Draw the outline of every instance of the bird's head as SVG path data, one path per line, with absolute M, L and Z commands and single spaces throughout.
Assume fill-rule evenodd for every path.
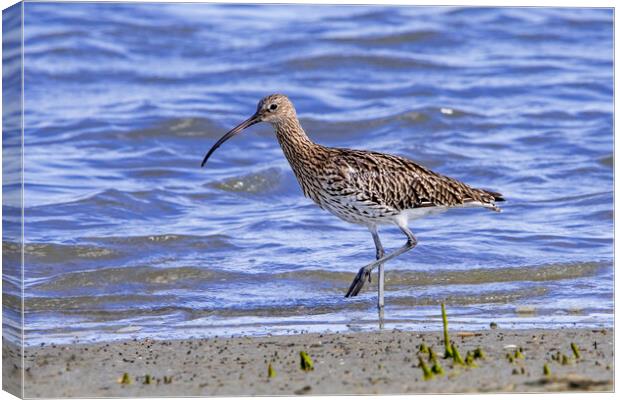
M 284 94 L 273 94 L 265 97 L 259 101 L 256 112 L 249 118 L 228 132 L 214 144 L 205 156 L 202 162 L 201 166 L 205 165 L 208 159 L 214 151 L 230 138 L 240 133 L 245 129 L 259 122 L 267 122 L 273 125 L 277 124 L 292 118 L 296 118 L 296 111 L 291 101 Z
M 272 94 L 261 99 L 258 104 L 256 113 L 260 118 L 261 121 L 268 122 L 272 124 L 278 123 L 290 118 L 296 118 L 296 112 L 292 103 L 288 98 L 288 97 L 282 94 Z

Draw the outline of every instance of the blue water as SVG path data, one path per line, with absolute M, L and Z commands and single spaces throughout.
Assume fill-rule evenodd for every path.
M 455 328 L 485 328 L 493 321 L 506 328 L 612 325 L 613 319 L 613 11 L 609 9 L 205 5 L 201 4 L 67 4 L 25 3 L 25 326 L 27 343 L 103 340 L 131 337 L 175 337 L 377 329 L 374 286 L 353 300 L 342 297 L 358 269 L 374 258 L 374 246 L 368 230 L 342 222 L 305 199 L 268 125 L 257 125 L 217 150 L 206 169 L 199 168 L 203 155 L 221 135 L 254 112 L 258 99 L 275 91 L 287 94 L 296 106 L 304 128 L 313 140 L 325 145 L 362 148 L 402 155 L 475 186 L 501 191 L 507 199 L 501 214 L 480 210 L 457 210 L 411 223 L 419 247 L 386 265 L 386 328 L 437 329 L 440 302 L 446 302 Z M 405 241 L 398 229 L 381 230 L 385 247 L 394 249 Z M 19 290 L 5 283 L 5 309 L 17 308 Z M 4 242 L 4 254 L 19 252 L 15 244 Z

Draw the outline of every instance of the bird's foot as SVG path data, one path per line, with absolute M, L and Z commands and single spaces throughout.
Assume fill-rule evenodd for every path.
M 359 271 L 349 288 L 347 293 L 344 297 L 352 297 L 357 296 L 363 287 L 367 278 L 370 283 L 371 268 L 363 267 Z

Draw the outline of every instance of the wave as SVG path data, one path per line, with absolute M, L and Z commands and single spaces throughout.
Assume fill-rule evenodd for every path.
M 142 294 L 129 293 L 125 294 L 83 295 L 55 297 L 29 296 L 24 299 L 24 310 L 27 315 L 32 315 L 50 312 L 77 316 L 83 319 L 102 322 L 137 317 L 141 318 L 159 315 L 183 314 L 185 320 L 203 318 L 207 316 L 227 317 L 240 316 L 267 317 L 282 316 L 299 316 L 335 313 L 346 309 L 350 311 L 367 309 L 376 303 L 374 296 L 366 296 L 345 302 L 342 297 L 333 295 L 322 300 L 282 298 L 259 302 L 254 301 L 223 303 L 210 296 L 205 296 L 204 301 L 198 305 L 180 299 L 173 294 L 157 294 L 146 292 Z M 390 304 L 394 306 L 437 306 L 444 302 L 457 305 L 510 304 L 525 299 L 544 296 L 548 291 L 544 286 L 530 288 L 508 288 L 500 290 L 486 290 L 482 292 L 453 291 L 447 294 L 404 294 L 397 292 L 390 296 Z M 5 293 L 4 307 L 18 311 L 21 305 L 20 297 Z
M 190 282 L 199 287 L 218 282 L 239 282 L 239 284 L 251 282 L 284 282 L 309 287 L 323 287 L 327 290 L 335 290 L 351 280 L 354 274 L 350 272 L 312 269 L 270 273 L 254 273 L 231 271 L 213 268 L 192 266 L 163 268 L 147 266 L 127 267 L 96 269 L 58 275 L 45 282 L 32 285 L 31 289 L 38 291 L 48 291 L 69 292 L 84 288 L 88 288 L 97 292 L 105 292 L 117 285 L 141 285 L 150 290 L 172 288 L 183 286 Z M 449 285 L 472 285 L 509 282 L 545 282 L 594 276 L 610 266 L 606 262 L 587 262 L 503 268 L 484 268 L 449 270 L 443 270 L 434 272 L 391 270 L 386 274 L 386 283 L 395 290 L 403 287 Z
M 24 254 L 27 267 L 46 265 L 55 266 L 66 264 L 77 265 L 109 264 L 115 260 L 134 255 L 137 248 L 144 252 L 151 248 L 151 253 L 163 253 L 167 251 L 213 251 L 221 249 L 231 250 L 236 248 L 230 236 L 218 234 L 201 236 L 197 235 L 171 234 L 158 234 L 152 235 L 121 237 L 110 236 L 106 237 L 83 237 L 75 240 L 85 244 L 39 243 L 27 243 L 24 247 Z M 21 259 L 21 245 L 15 242 L 3 241 L 3 257 L 16 263 Z M 94 272 L 98 275 L 105 272 L 105 268 Z
M 363 66 L 374 67 L 378 67 L 386 69 L 417 70 L 453 70 L 452 66 L 437 62 L 409 57 L 390 55 L 376 55 L 376 56 L 365 54 L 347 54 L 345 58 L 340 54 L 325 54 L 306 57 L 299 57 L 291 59 L 287 62 L 288 66 L 297 70 L 311 70 L 329 68 L 343 68 L 351 66 L 359 67 Z
M 258 172 L 237 177 L 233 177 L 217 182 L 209 184 L 210 187 L 229 192 L 257 194 L 272 191 L 282 184 L 283 174 L 282 169 L 276 168 L 270 168 Z
M 391 270 L 386 275 L 386 281 L 391 285 L 404 286 L 456 285 L 495 283 L 506 282 L 536 282 L 562 280 L 596 275 L 603 269 L 608 267 L 609 263 L 599 262 L 588 262 L 584 263 L 562 263 L 534 266 L 527 266 L 503 268 L 483 268 L 448 270 L 443 270 L 434 272 Z M 321 281 L 346 282 L 352 280 L 350 272 L 344 272 L 313 270 L 303 270 L 273 274 L 274 279 L 316 280 Z
M 399 32 L 386 35 L 386 34 L 365 35 L 361 36 L 353 34 L 351 35 L 331 35 L 327 37 L 329 41 L 354 44 L 380 46 L 405 44 L 409 45 L 422 42 L 437 42 L 441 40 L 443 45 L 452 44 L 454 39 L 449 37 L 445 37 L 442 32 L 435 30 L 406 30 L 408 31 Z

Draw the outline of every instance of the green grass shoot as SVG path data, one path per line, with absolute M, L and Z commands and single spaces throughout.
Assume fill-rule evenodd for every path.
M 474 356 L 473 352 L 469 351 L 468 351 L 465 358 L 465 364 L 470 367 L 475 368 L 477 367 L 476 363 L 474 361 Z
M 514 358 L 517 359 L 525 359 L 525 357 L 521 351 L 519 350 L 521 349 L 516 349 L 514 353 Z
M 435 352 L 431 346 L 428 350 L 429 358 L 429 362 L 434 363 L 438 362 L 437 361 L 437 356 Z
M 485 354 L 481 348 L 479 347 L 474 350 L 473 355 L 475 359 L 485 359 Z
M 453 357 L 453 352 L 449 337 L 448 330 L 448 323 L 445 305 L 445 303 L 441 303 L 441 308 L 443 324 L 444 341 L 445 345 L 445 351 L 444 358 L 448 358 Z
M 436 375 L 444 375 L 444 370 L 439 361 L 437 358 L 434 358 L 432 367 L 431 368 L 431 372 Z
M 424 380 L 429 380 L 434 378 L 433 372 L 431 370 L 425 362 L 421 356 L 418 357 L 419 361 L 419 365 L 423 372 L 423 376 Z
M 580 359 L 581 357 L 579 349 L 576 343 L 571 342 L 571 348 L 576 359 Z
M 453 342 L 450 347 L 451 347 L 452 357 L 454 361 L 454 364 L 463 365 L 465 365 L 465 363 L 460 354 L 457 347 Z
M 304 351 L 300 351 L 300 366 L 302 370 L 307 372 L 308 371 L 314 370 L 313 362 L 309 355 L 305 352 Z
M 127 385 L 132 383 L 132 381 L 128 373 L 126 372 L 124 373 L 123 373 L 122 377 L 118 379 L 118 381 L 120 384 Z

